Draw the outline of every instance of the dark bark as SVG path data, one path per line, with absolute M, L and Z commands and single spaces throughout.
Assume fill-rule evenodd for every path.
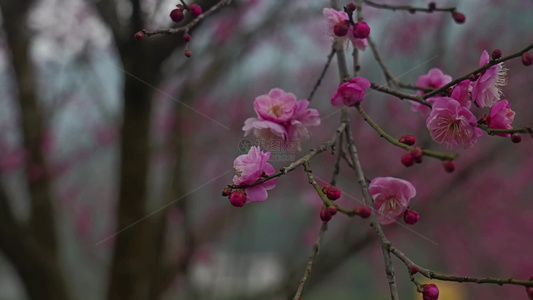
M 45 298 L 64 300 L 69 299 L 67 288 L 58 263 L 57 246 L 57 236 L 54 215 L 53 202 L 45 157 L 41 149 L 41 145 L 46 125 L 37 97 L 35 75 L 30 57 L 29 44 L 32 36 L 26 23 L 27 14 L 34 1 L 20 1 L 0 0 L 3 17 L 3 26 L 9 48 L 8 54 L 11 59 L 13 78 L 17 93 L 16 98 L 19 104 L 20 120 L 23 148 L 28 152 L 26 167 L 39 170 L 41 177 L 30 180 L 27 176 L 27 182 L 31 204 L 29 225 L 19 225 L 11 213 L 7 196 L 4 190 L 0 188 L 1 211 L 0 224 L 0 249 L 13 265 L 26 288 L 26 293 L 30 299 L 41 299 Z
M 35 237 L 43 246 L 50 250 L 50 254 L 56 259 L 57 247 L 57 240 L 52 199 L 50 191 L 50 181 L 47 175 L 47 167 L 44 155 L 41 150 L 41 143 L 46 126 L 44 118 L 36 96 L 36 82 L 33 67 L 29 55 L 29 45 L 31 34 L 25 21 L 27 12 L 33 1 L 17 1 L 1 0 L 1 4 L 4 19 L 3 23 L 11 53 L 10 53 L 14 75 L 14 79 L 17 89 L 18 96 L 17 98 L 20 110 L 20 118 L 23 140 L 23 146 L 28 154 L 27 168 L 39 169 L 42 175 L 38 180 L 27 180 L 31 201 L 31 213 L 30 224 Z

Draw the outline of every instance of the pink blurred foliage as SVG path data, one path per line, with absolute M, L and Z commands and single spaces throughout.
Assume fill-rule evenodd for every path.
M 2 151 L 0 158 L 0 171 L 5 174 L 17 169 L 22 166 L 25 162 L 27 157 L 27 152 L 23 149 L 17 149 L 11 150 Z
M 43 167 L 39 165 L 31 164 L 26 168 L 26 175 L 28 179 L 29 182 L 34 183 L 40 181 L 46 175 Z

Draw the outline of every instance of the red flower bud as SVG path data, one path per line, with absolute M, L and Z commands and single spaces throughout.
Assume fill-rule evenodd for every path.
M 187 57 L 191 57 L 192 56 L 192 52 L 188 50 L 186 50 L 185 52 L 184 50 L 184 55 Z
M 189 5 L 189 11 L 192 17 L 195 18 L 202 14 L 202 8 L 197 4 L 193 4 Z
M 362 205 L 364 206 L 359 206 L 354 209 L 355 214 L 359 215 L 360 217 L 365 219 L 369 217 L 371 214 L 371 209 L 367 206 L 366 206 Z
M 334 29 L 334 34 L 339 37 L 341 37 L 345 36 L 348 32 L 350 24 L 348 20 L 335 24 Z
M 495 60 L 501 58 L 502 54 L 502 51 L 499 49 L 494 49 L 491 55 L 492 59 Z
M 435 10 L 436 9 L 436 5 L 435 2 L 430 2 L 428 5 L 428 9 L 431 11 Z
M 244 191 L 242 190 L 237 190 L 233 192 L 232 192 L 229 198 L 231 204 L 236 207 L 243 207 L 246 202 L 246 195 Z
M 414 145 L 416 141 L 415 137 L 411 135 L 403 135 L 399 140 L 399 142 L 410 146 Z
M 184 42 L 189 42 L 191 40 L 191 36 L 188 34 L 184 34 L 183 37 Z
M 423 153 L 421 148 L 420 147 L 416 147 L 409 151 L 409 153 L 415 161 L 423 156 Z
M 329 206 L 327 209 L 328 213 L 332 216 L 334 216 L 337 212 L 337 208 L 334 206 Z
M 533 64 L 533 58 L 530 54 L 526 52 L 526 53 L 523 54 L 521 58 L 522 58 L 522 62 L 524 66 L 531 66 L 529 65 Z
M 350 3 L 345 7 L 347 12 L 354 12 L 357 8 L 356 3 L 355 5 L 352 1 L 352 3 Z
M 353 34 L 355 38 L 363 39 L 368 37 L 370 33 L 370 28 L 366 22 L 361 21 L 356 23 L 353 29 Z
M 140 32 L 135 33 L 134 38 L 137 40 L 142 40 L 144 37 L 144 33 L 142 31 L 138 31 Z
M 333 201 L 334 201 L 340 198 L 341 194 L 341 192 L 338 188 L 334 186 L 330 186 L 326 193 L 327 198 Z
M 178 9 L 171 10 L 170 17 L 173 22 L 177 23 L 181 22 L 184 18 L 184 14 L 183 14 L 182 10 Z
M 409 273 L 412 275 L 416 274 L 416 272 L 417 274 L 419 270 L 417 266 L 413 265 L 409 267 Z
M 454 161 L 450 160 L 446 160 L 442 162 L 444 168 L 446 172 L 450 173 L 454 172 L 456 166 Z
M 463 24 L 465 21 L 465 15 L 459 12 L 455 11 L 453 11 L 452 14 L 452 16 L 454 20 L 457 24 Z
M 439 295 L 439 291 L 438 287 L 434 284 L 428 284 L 423 286 L 423 300 L 437 300 Z
M 513 133 L 511 136 L 511 141 L 514 143 L 520 143 L 522 139 L 520 134 L 518 133 Z
M 323 206 L 320 212 L 320 219 L 324 222 L 329 222 L 327 221 L 331 220 L 332 216 L 329 212 L 327 207 L 325 206 Z
M 222 196 L 224 196 L 225 197 L 230 195 L 232 190 L 229 188 L 224 188 L 222 191 Z
M 414 163 L 414 161 L 410 153 L 405 153 L 401 158 L 401 162 L 405 167 L 409 167 L 413 165 Z
M 418 213 L 414 210 L 408 209 L 404 212 L 404 220 L 406 224 L 413 225 L 417 223 L 420 217 Z

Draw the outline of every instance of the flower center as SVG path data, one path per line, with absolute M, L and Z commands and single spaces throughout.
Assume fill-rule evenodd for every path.
M 387 211 L 390 210 L 394 211 L 399 205 L 399 203 L 398 199 L 394 196 L 390 196 L 389 198 L 388 196 L 386 203 L 385 201 L 386 208 L 385 208 Z
M 275 117 L 280 117 L 282 115 L 283 111 L 282 107 L 278 104 L 275 105 L 271 107 L 273 108 L 271 110 L 273 115 L 277 116 Z
M 453 134 L 459 133 L 461 131 L 460 120 L 453 120 L 455 121 L 451 121 L 448 125 L 448 131 Z

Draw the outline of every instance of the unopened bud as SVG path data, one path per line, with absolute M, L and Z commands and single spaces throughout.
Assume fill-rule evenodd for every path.
M 326 193 L 327 198 L 333 201 L 334 201 L 340 198 L 341 194 L 341 192 L 338 188 L 334 186 L 330 186 Z
M 455 11 L 452 12 L 452 17 L 457 24 L 462 24 L 464 23 L 466 18 L 465 15 L 459 12 Z
M 360 21 L 355 24 L 353 30 L 353 34 L 355 38 L 363 39 L 368 37 L 370 33 L 370 28 L 366 22 Z
M 502 54 L 502 51 L 499 49 L 494 49 L 491 55 L 491 56 L 493 60 L 497 60 L 497 59 L 501 58 Z
M 522 55 L 522 62 L 524 66 L 531 66 L 529 65 L 533 64 L 533 57 L 527 52 Z
M 446 160 L 442 162 L 444 168 L 446 172 L 450 173 L 454 172 L 454 171 L 456 167 L 455 162 L 452 160 Z
M 371 214 L 371 209 L 367 206 L 366 206 L 362 205 L 364 206 L 359 206 L 354 209 L 355 214 L 359 215 L 360 217 L 365 219 L 369 217 Z
M 222 191 L 222 196 L 224 196 L 225 197 L 230 195 L 232 190 L 229 188 L 224 188 Z
M 237 190 L 233 192 L 232 192 L 229 198 L 231 204 L 236 207 L 243 207 L 246 202 L 246 195 L 244 191 L 242 190 Z
M 437 300 L 439 295 L 439 291 L 438 287 L 434 284 L 428 284 L 423 286 L 423 300 Z
M 411 135 L 403 135 L 399 140 L 399 142 L 410 146 L 414 145 L 416 141 L 415 137 Z
M 414 210 L 408 209 L 404 212 L 404 220 L 406 224 L 413 225 L 417 223 L 420 217 L 418 213 Z
M 514 143 L 520 143 L 522 139 L 520 134 L 518 133 L 513 133 L 511 136 L 511 141 Z

